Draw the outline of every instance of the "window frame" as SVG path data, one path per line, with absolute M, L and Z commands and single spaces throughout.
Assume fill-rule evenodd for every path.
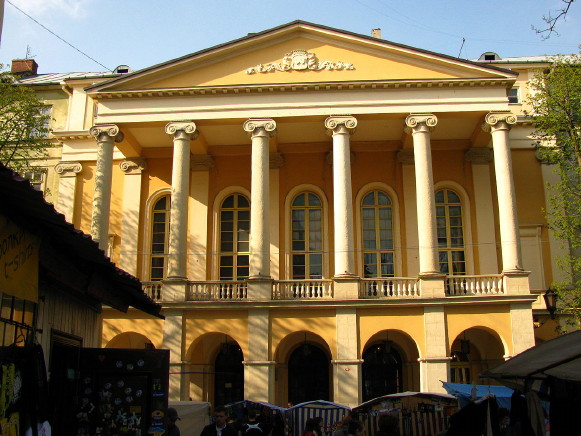
M 146 213 L 144 231 L 143 245 L 142 268 L 141 276 L 145 278 L 145 281 L 151 281 L 151 258 L 152 254 L 151 251 L 153 223 L 153 208 L 159 199 L 164 196 L 169 196 L 170 204 L 170 211 L 171 209 L 171 188 L 163 188 L 150 195 L 146 202 L 145 207 Z M 164 273 L 164 279 L 167 274 L 167 252 L 166 255 L 166 261 L 164 265 L 165 270 Z M 168 236 L 167 243 L 169 243 L 169 230 L 170 226 L 169 221 L 170 217 L 168 217 Z
M 309 184 L 303 184 L 293 187 L 287 194 L 285 200 L 285 247 L 284 245 L 285 261 L 284 276 L 286 280 L 302 280 L 292 278 L 292 220 L 291 214 L 292 208 L 292 203 L 300 192 L 310 192 L 316 195 L 321 202 L 322 212 L 321 228 L 322 236 L 322 279 L 327 279 L 330 277 L 329 272 L 330 268 L 329 239 L 333 236 L 328 233 L 329 226 L 328 221 L 328 203 L 327 198 L 322 189 L 315 185 Z
M 472 235 L 471 211 L 469 198 L 464 188 L 456 182 L 448 181 L 435 183 L 434 190 L 434 202 L 436 192 L 443 190 L 450 190 L 454 191 L 460 200 L 462 210 L 463 232 L 464 254 L 465 271 L 463 275 L 474 275 L 474 261 L 473 252 L 474 248 Z M 446 275 L 453 276 L 454 274 L 450 272 Z M 438 252 L 441 250 L 437 247 Z
M 399 213 L 399 200 L 395 191 L 387 184 L 380 182 L 372 182 L 363 186 L 358 192 L 355 201 L 355 209 L 356 219 L 355 223 L 356 251 L 355 261 L 357 270 L 360 277 L 364 278 L 364 264 L 363 257 L 364 253 L 362 233 L 363 218 L 361 205 L 364 197 L 372 191 L 381 191 L 388 195 L 391 201 L 392 217 L 393 244 L 394 262 L 394 277 L 402 277 L 403 273 L 403 252 L 401 242 L 400 218 Z
M 248 279 L 250 272 L 250 245 L 251 205 L 249 197 L 239 192 L 233 192 L 223 198 L 220 204 L 218 215 L 218 231 L 217 235 L 218 243 L 217 260 L 218 274 L 217 278 L 221 281 L 239 281 Z M 232 210 L 233 212 L 232 245 L 233 251 L 222 251 L 222 228 L 223 224 L 222 217 L 223 210 Z M 244 210 L 248 210 L 248 251 L 239 251 L 239 241 L 238 237 L 240 232 L 240 228 L 237 224 L 239 221 L 238 214 Z M 232 256 L 233 260 L 231 265 L 232 271 L 232 279 L 223 278 L 221 273 L 222 263 L 222 258 L 228 256 Z M 239 258 L 246 255 L 248 259 L 248 275 L 240 277 L 238 277 Z M 234 195 L 234 207 L 225 209 L 223 205 L 226 200 Z M 244 197 L 248 203 L 248 207 L 240 208 L 237 201 L 238 197 Z

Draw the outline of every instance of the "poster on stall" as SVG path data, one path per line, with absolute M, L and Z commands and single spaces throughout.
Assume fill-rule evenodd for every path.
M 81 356 L 78 403 L 76 414 L 77 434 L 112 436 L 136 436 L 163 435 L 165 431 L 165 417 L 168 402 L 169 370 L 169 350 L 103 349 L 82 349 Z

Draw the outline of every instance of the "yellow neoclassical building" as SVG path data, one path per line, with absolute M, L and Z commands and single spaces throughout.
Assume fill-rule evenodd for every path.
M 560 274 L 556 266 L 560 246 L 548 230 L 543 210 L 549 207 L 545 183 L 555 177 L 549 167 L 536 159 L 530 120 L 523 115 L 527 79 L 547 65 L 544 58 L 502 59 L 490 52 L 477 61 L 469 61 L 319 25 L 297 21 L 138 71 L 99 75 L 31 76 L 20 81 L 48 94 L 46 100 L 64 114 L 54 127 L 59 163 L 47 174 L 53 200 L 74 226 L 91 233 L 116 264 L 141 279 L 148 294 L 163 305 L 164 321 L 131 311 L 125 315 L 103 308 L 103 347 L 168 348 L 171 352 L 171 394 L 174 399 L 208 400 L 217 404 L 242 399 L 261 400 L 283 405 L 322 398 L 351 406 L 383 394 L 408 390 L 442 391 L 441 381 L 477 382 L 479 373 L 549 337 L 553 330 L 540 296 Z

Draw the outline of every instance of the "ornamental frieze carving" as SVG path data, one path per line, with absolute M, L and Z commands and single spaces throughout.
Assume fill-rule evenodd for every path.
M 297 71 L 341 70 L 354 70 L 355 68 L 351 63 L 340 61 L 333 62 L 328 60 L 320 62 L 314 53 L 303 50 L 294 50 L 283 57 L 280 63 L 276 62 L 268 64 L 259 64 L 246 70 L 247 74 L 266 73 L 270 73 L 278 71 L 284 72 Z

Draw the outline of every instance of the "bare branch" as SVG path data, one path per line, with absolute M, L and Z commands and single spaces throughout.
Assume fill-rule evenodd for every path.
M 575 0 L 561 0 L 564 4 L 562 8 L 557 10 L 552 13 L 550 12 L 542 17 L 543 21 L 546 23 L 547 27 L 543 28 L 538 28 L 532 25 L 532 29 L 538 34 L 540 34 L 543 40 L 549 39 L 552 34 L 560 35 L 559 34 L 556 29 L 557 22 L 561 19 L 565 18 L 571 6 Z

